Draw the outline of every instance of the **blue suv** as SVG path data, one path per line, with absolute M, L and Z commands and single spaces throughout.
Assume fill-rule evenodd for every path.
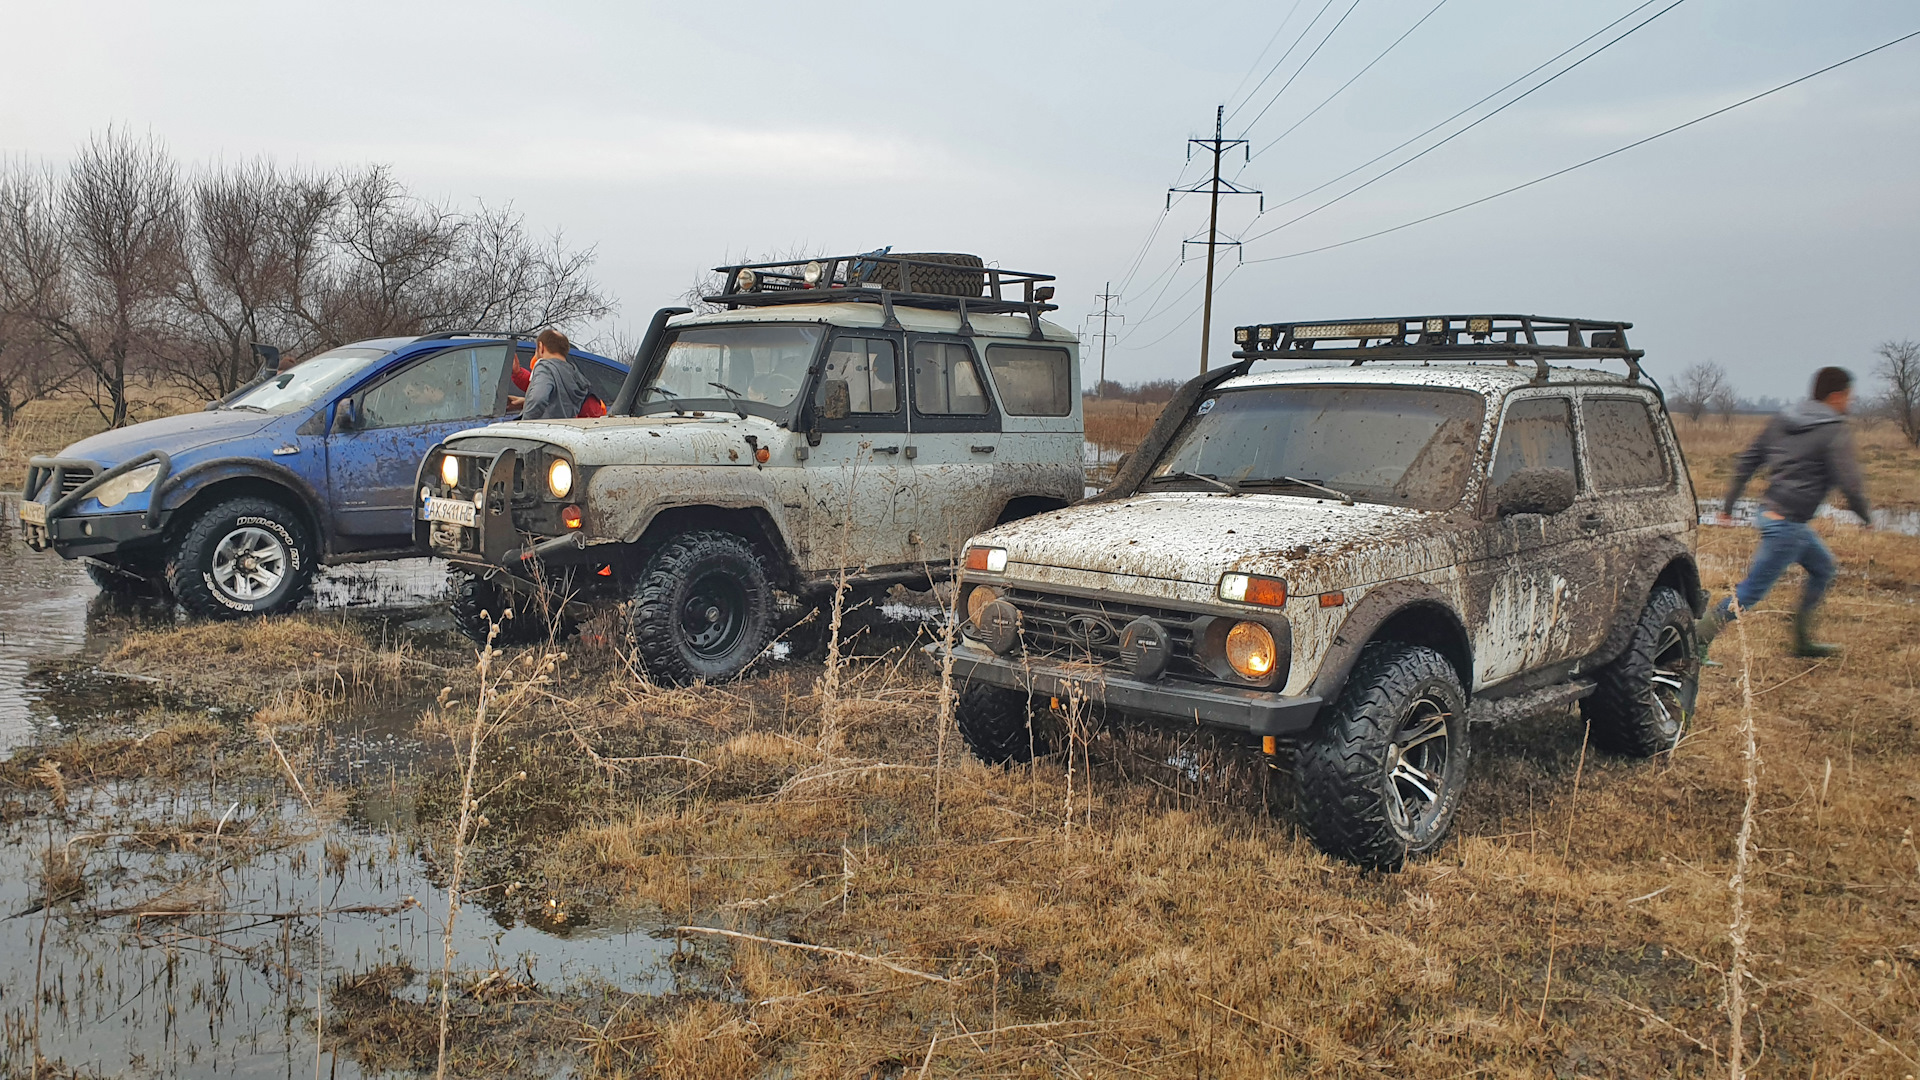
M 422 555 L 413 545 L 416 470 L 428 450 L 456 431 L 512 416 L 513 370 L 527 362 L 532 350 L 498 335 L 451 333 L 362 341 L 324 352 L 197 412 L 148 421 L 78 441 L 56 457 L 32 458 L 21 505 L 22 534 L 31 547 L 85 560 L 96 582 L 113 593 L 165 590 L 194 615 L 226 617 L 286 610 L 305 596 L 318 565 Z M 604 357 L 574 352 L 574 362 L 601 400 L 614 401 L 627 368 Z

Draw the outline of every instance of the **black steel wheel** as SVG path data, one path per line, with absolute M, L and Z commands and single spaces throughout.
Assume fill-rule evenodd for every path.
M 176 600 L 191 614 L 211 618 L 229 618 L 286 611 L 306 596 L 317 567 L 317 546 L 302 515 L 280 502 L 248 495 L 214 504 L 190 519 L 180 533 L 165 575 Z
M 1637 757 L 1647 757 L 1674 748 L 1692 717 L 1698 694 L 1700 668 L 1696 646 L 1696 633 L 1693 612 L 1679 591 L 1662 585 L 1654 589 L 1622 654 L 1596 674 L 1596 691 L 1581 702 L 1583 714 L 1591 725 L 1591 741 L 1605 749 Z
M 955 708 L 956 725 L 970 750 L 983 762 L 996 765 L 1023 764 L 1055 751 L 1059 743 L 1058 725 L 1044 701 L 1038 703 L 1023 692 L 977 683 L 968 686 L 959 696 Z
M 1452 664 L 1432 648 L 1385 641 L 1367 646 L 1340 696 L 1320 719 L 1315 735 L 1295 759 L 1306 831 L 1322 851 L 1369 868 L 1392 871 L 1440 846 L 1447 836 L 1466 781 L 1469 750 L 1464 690 Z
M 628 613 L 628 639 L 653 678 L 675 685 L 737 677 L 766 647 L 776 618 L 776 600 L 768 568 L 756 545 L 742 537 L 723 531 L 695 531 L 670 538 L 653 553 L 634 588 Z

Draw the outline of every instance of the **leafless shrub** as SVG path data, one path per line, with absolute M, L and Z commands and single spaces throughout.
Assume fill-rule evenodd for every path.
M 1669 402 L 1674 409 L 1696 422 L 1710 410 L 1728 413 L 1737 402 L 1728 373 L 1721 365 L 1713 362 L 1697 362 L 1682 370 L 1668 395 Z
M 1880 358 L 1877 373 L 1887 383 L 1882 405 L 1910 445 L 1920 446 L 1920 343 L 1910 339 L 1897 341 L 1887 340 L 1875 349 Z

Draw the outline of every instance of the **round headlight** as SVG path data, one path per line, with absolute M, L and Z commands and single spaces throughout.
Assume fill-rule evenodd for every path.
M 1226 659 L 1235 672 L 1246 679 L 1263 679 L 1273 671 L 1276 661 L 1276 647 L 1272 632 L 1259 623 L 1242 621 L 1233 626 L 1226 638 Z
M 980 625 L 982 615 L 987 606 L 999 599 L 997 592 L 992 588 L 985 586 L 976 586 L 969 590 L 965 602 L 967 621 L 977 626 Z
M 451 455 L 444 455 L 441 460 L 440 469 L 441 478 L 445 486 L 450 488 L 458 486 L 460 475 L 459 459 Z
M 573 475 L 570 463 L 563 459 L 554 461 L 550 466 L 548 475 L 549 489 L 556 498 L 565 498 L 571 493 L 573 482 Z
M 754 292 L 758 283 L 758 276 L 752 269 L 742 269 L 737 274 L 735 280 L 736 292 Z
M 818 285 L 822 276 L 824 268 L 819 261 L 810 261 L 802 268 L 802 279 L 805 284 L 810 287 Z

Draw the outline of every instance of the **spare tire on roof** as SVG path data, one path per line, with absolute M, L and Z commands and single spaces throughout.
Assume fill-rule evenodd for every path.
M 877 265 L 867 279 L 870 284 L 889 289 L 901 289 L 901 266 L 891 259 L 905 259 L 917 262 L 942 264 L 941 268 L 919 265 L 908 266 L 908 283 L 914 293 L 975 297 L 983 295 L 985 282 L 984 261 L 976 255 L 955 253 L 894 253 L 876 260 Z

